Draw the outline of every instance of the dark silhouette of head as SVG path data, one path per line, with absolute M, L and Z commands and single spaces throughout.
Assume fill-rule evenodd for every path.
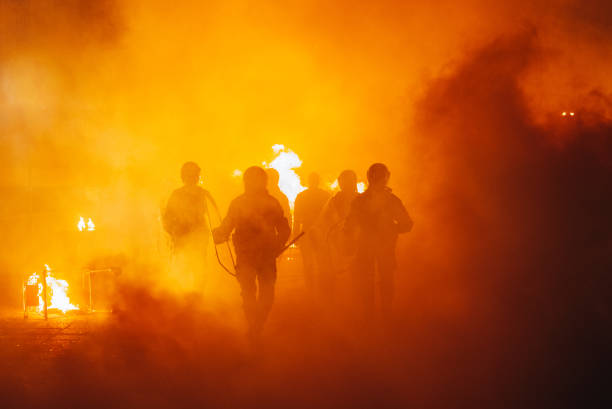
M 320 177 L 317 173 L 313 172 L 314 173 L 310 173 L 308 177 L 308 188 L 315 189 L 319 187 L 320 181 Z
M 268 177 L 266 171 L 262 168 L 258 166 L 252 166 L 245 171 L 243 175 L 244 188 L 246 193 L 254 193 L 263 192 L 266 190 L 267 182 Z
M 279 180 L 280 176 L 278 171 L 276 169 L 272 168 L 267 168 L 266 171 L 268 178 L 268 187 L 271 188 L 278 188 Z
M 195 162 L 190 161 L 183 164 L 181 168 L 181 178 L 185 185 L 196 185 L 199 181 L 201 169 Z
M 355 172 L 351 170 L 345 170 L 341 172 L 338 178 L 338 184 L 341 191 L 353 192 L 357 190 L 357 176 Z
M 386 186 L 388 182 L 390 175 L 388 168 L 384 164 L 380 163 L 375 163 L 369 167 L 367 172 L 367 176 L 369 188 L 382 188 Z

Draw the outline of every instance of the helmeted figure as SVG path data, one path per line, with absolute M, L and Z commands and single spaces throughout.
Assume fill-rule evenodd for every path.
M 367 173 L 368 181 L 368 189 L 353 200 L 345 225 L 345 232 L 355 239 L 355 257 L 353 263 L 352 272 L 358 291 L 358 301 L 368 316 L 374 312 L 375 294 L 375 273 L 378 272 L 380 297 L 383 314 L 388 317 L 390 313 L 394 292 L 394 272 L 396 268 L 396 260 L 395 251 L 398 235 L 410 231 L 413 226 L 413 222 L 400 199 L 391 192 L 387 185 L 391 173 L 384 164 L 376 163 L 369 168 Z
M 291 234 L 288 222 L 278 201 L 266 191 L 267 176 L 265 170 L 259 167 L 250 167 L 243 174 L 245 192 L 231 202 L 226 216 L 219 227 L 213 230 L 213 237 L 216 244 L 226 242 L 234 231 L 232 238 L 236 253 L 236 273 L 241 289 L 244 311 L 249 327 L 249 334 L 255 338 L 261 331 L 273 304 L 276 278 L 276 258 Z
M 200 168 L 195 162 L 186 162 L 181 169 L 181 177 L 184 185 L 173 191 L 162 214 L 162 220 L 164 228 L 172 238 L 173 250 L 171 272 L 172 278 L 177 288 L 185 290 L 200 289 L 201 291 L 205 272 L 208 239 L 210 234 L 207 221 L 208 207 L 208 201 L 215 206 L 214 201 L 209 192 L 198 185 L 200 178 Z
M 317 283 L 320 279 L 321 275 L 326 274 L 327 259 L 324 251 L 324 234 L 319 224 L 322 211 L 330 197 L 329 193 L 319 187 L 320 179 L 319 175 L 315 173 L 310 173 L 308 180 L 308 189 L 298 194 L 295 201 L 294 214 L 294 234 L 296 237 L 302 232 L 307 232 L 298 244 L 302 255 L 304 277 L 307 291 L 311 296 L 314 295 Z
M 324 231 L 325 249 L 328 259 L 328 265 L 326 276 L 321 277 L 322 283 L 322 289 L 327 295 L 330 300 L 334 298 L 335 283 L 338 275 L 343 272 L 348 270 L 349 264 L 352 259 L 350 252 L 350 245 L 344 233 L 344 228 L 353 200 L 358 196 L 357 185 L 357 176 L 355 172 L 351 170 L 343 170 L 338 177 L 338 185 L 340 189 L 327 203 L 323 210 L 320 224 Z

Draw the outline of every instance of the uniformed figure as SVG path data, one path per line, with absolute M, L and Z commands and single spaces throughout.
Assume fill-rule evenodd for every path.
M 237 257 L 236 273 L 241 289 L 244 309 L 251 337 L 257 337 L 261 331 L 273 304 L 276 275 L 276 259 L 290 235 L 290 228 L 279 202 L 266 191 L 267 177 L 265 170 L 259 167 L 250 167 L 244 173 L 243 177 L 245 192 L 231 202 L 226 216 L 219 227 L 213 230 L 214 243 L 220 244 L 228 240 L 233 231 L 232 237 Z
M 163 226 L 171 237 L 173 245 L 173 251 L 171 273 L 172 278 L 177 288 L 185 290 L 202 289 L 206 263 L 206 255 L 209 233 L 207 218 L 207 201 L 216 206 L 209 192 L 198 185 L 200 178 L 200 168 L 195 162 L 186 162 L 181 169 L 181 176 L 184 186 L 173 191 L 162 214 Z
M 283 210 L 283 214 L 287 219 L 291 227 L 292 224 L 292 217 L 289 199 L 287 197 L 281 190 L 279 186 L 279 181 L 280 177 L 279 173 L 276 169 L 272 168 L 267 168 L 266 170 L 268 177 L 268 191 L 272 196 L 278 200 Z
M 367 171 L 368 187 L 366 191 L 353 200 L 344 230 L 351 236 L 355 238 L 355 255 L 352 270 L 357 287 L 359 297 L 358 301 L 363 308 L 366 315 L 370 315 L 374 312 L 375 294 L 375 272 L 378 271 L 381 306 L 384 316 L 389 317 L 394 293 L 394 273 L 396 266 L 395 250 L 398 234 L 410 231 L 413 225 L 412 221 L 400 199 L 391 192 L 387 185 L 391 173 L 383 163 L 375 163 Z
M 319 218 L 324 207 L 330 198 L 330 194 L 319 187 L 320 180 L 319 175 L 315 173 L 310 173 L 308 180 L 308 189 L 298 194 L 295 201 L 294 214 L 294 236 L 298 235 L 303 231 L 307 233 L 304 236 L 298 243 L 302 256 L 305 282 L 308 293 L 312 296 L 314 295 L 317 277 L 326 274 L 325 270 L 327 262 L 324 251 L 324 234 L 318 226 Z
M 331 300 L 333 296 L 337 276 L 342 272 L 348 270 L 351 258 L 350 249 L 350 245 L 344 233 L 344 228 L 353 200 L 358 196 L 357 185 L 357 176 L 355 172 L 351 170 L 345 170 L 338 176 L 338 183 L 340 190 L 329 200 L 324 209 L 322 215 L 322 223 L 325 234 L 325 242 L 329 265 L 326 277 L 322 277 L 322 288 Z

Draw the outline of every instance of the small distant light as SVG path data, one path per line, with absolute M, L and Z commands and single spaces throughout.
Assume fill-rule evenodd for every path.
M 561 113 L 562 116 L 566 116 L 567 115 L 567 111 L 566 113 L 565 111 Z
M 570 116 L 574 116 L 576 114 L 574 112 L 570 112 Z
M 238 178 L 242 176 L 242 171 L 238 169 L 236 169 L 232 172 L 232 176 L 236 178 Z

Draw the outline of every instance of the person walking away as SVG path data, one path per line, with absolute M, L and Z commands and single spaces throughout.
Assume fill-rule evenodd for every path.
M 259 337 L 273 304 L 276 278 L 276 259 L 290 236 L 290 227 L 278 201 L 266 191 L 267 175 L 264 169 L 255 166 L 247 169 L 243 174 L 244 193 L 233 200 L 230 205 L 226 216 L 219 227 L 213 230 L 213 238 L 216 244 L 226 242 L 234 232 L 232 238 L 236 253 L 236 275 L 240 285 L 244 311 L 248 326 L 249 338 L 254 341 Z
M 396 268 L 396 258 L 395 251 L 397 240 L 399 234 L 409 232 L 412 228 L 413 222 L 400 199 L 387 186 L 390 176 L 388 168 L 383 163 L 375 163 L 367 170 L 368 187 L 366 191 L 355 198 L 352 203 L 345 225 L 345 232 L 355 240 L 355 257 L 353 262 L 352 271 L 358 293 L 358 300 L 366 317 L 371 317 L 375 309 L 375 273 L 378 272 L 380 301 L 384 318 L 389 318 L 394 294 L 394 272 Z
M 324 238 L 320 228 L 318 228 L 317 223 L 324 207 L 330 198 L 330 194 L 319 187 L 320 181 L 320 176 L 316 173 L 310 173 L 308 180 L 308 188 L 296 196 L 294 214 L 294 237 L 296 237 L 302 232 L 306 233 L 302 239 L 298 242 L 298 247 L 300 248 L 303 261 L 303 271 L 307 293 L 310 297 L 314 297 L 318 279 L 324 272 L 326 261 L 324 255 Z
M 171 237 L 172 245 L 171 278 L 176 289 L 185 291 L 198 290 L 203 290 L 206 264 L 206 256 L 209 234 L 207 219 L 208 209 L 207 200 L 216 207 L 215 203 L 209 192 L 198 185 L 200 180 L 201 171 L 199 166 L 194 162 L 186 162 L 181 169 L 181 178 L 183 182 L 183 186 L 173 191 L 162 214 L 163 227 Z
M 351 170 L 343 170 L 338 177 L 338 185 L 340 189 L 326 204 L 322 213 L 321 222 L 324 233 L 324 239 L 327 258 L 326 263 L 328 264 L 325 277 L 321 277 L 321 283 L 322 291 L 330 301 L 336 299 L 335 294 L 337 277 L 343 272 L 348 271 L 349 265 L 351 258 L 350 250 L 344 233 L 344 226 L 349 213 L 352 202 L 358 196 L 357 185 L 357 176 L 355 172 Z

